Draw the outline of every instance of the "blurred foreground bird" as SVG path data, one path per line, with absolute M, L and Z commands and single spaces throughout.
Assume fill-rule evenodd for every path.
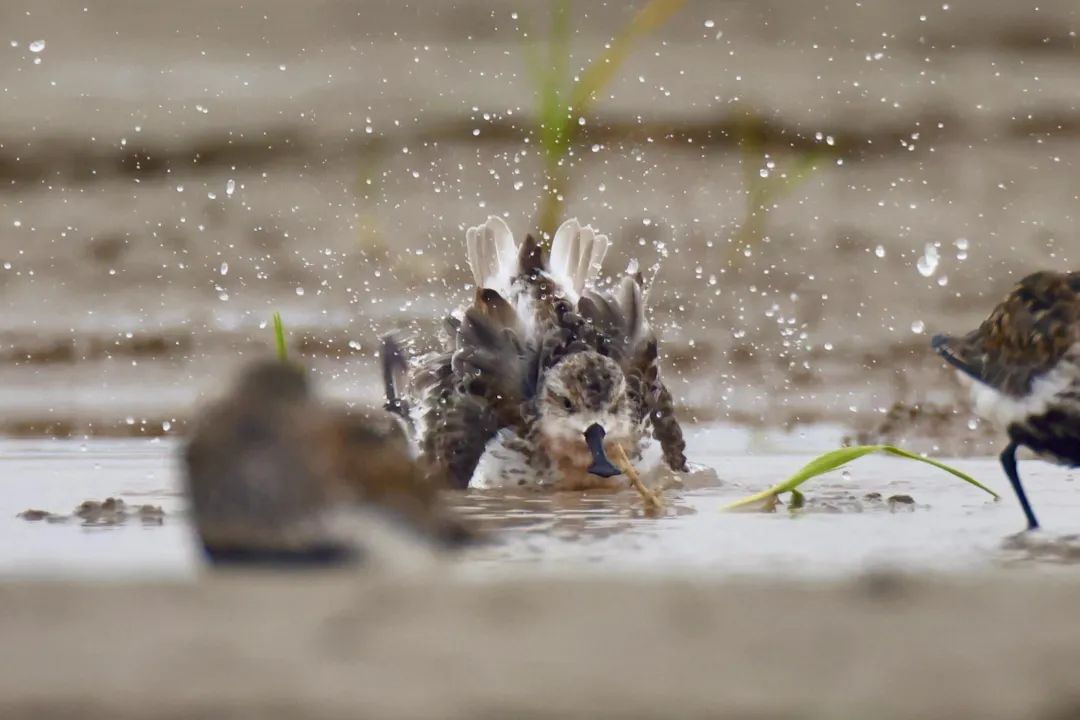
M 438 489 L 427 482 L 414 463 L 406 437 L 393 419 L 379 413 L 376 420 L 326 408 L 313 396 L 305 371 L 280 361 L 264 361 L 245 369 L 231 393 L 202 413 L 184 452 L 187 490 L 191 500 L 195 524 L 208 558 L 215 563 L 282 564 L 336 564 L 370 557 L 394 562 L 385 554 L 456 545 L 467 539 L 470 532 L 441 505 Z
M 609 246 L 607 237 L 570 219 L 556 231 L 549 254 L 530 236 L 518 244 L 503 220 L 493 216 L 483 225 L 467 230 L 467 257 L 477 288 L 472 304 L 446 319 L 440 349 L 410 363 L 400 342 L 388 337 L 383 353 L 388 408 L 399 414 L 418 439 L 421 457 L 433 474 L 458 487 L 534 486 L 573 489 L 624 487 L 627 481 L 608 456 L 623 463 L 662 465 L 679 472 L 687 470 L 682 431 L 673 413 L 673 398 L 659 376 L 658 339 L 647 322 L 642 277 L 634 263 L 610 293 L 596 288 L 601 264 Z
M 963 382 L 970 387 L 977 414 L 1006 428 L 1010 441 L 1000 460 L 1024 511 L 1030 530 L 1040 526 L 1027 498 L 1017 470 L 1016 450 L 1023 445 L 1045 459 L 1071 467 L 1080 466 L 1080 273 L 1037 272 L 1022 279 L 976 330 L 960 337 L 934 336 L 932 346 L 957 370 Z

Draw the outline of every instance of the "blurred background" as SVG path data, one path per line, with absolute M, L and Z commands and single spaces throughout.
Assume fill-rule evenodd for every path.
M 270 314 L 281 311 L 296 354 L 321 373 L 328 391 L 356 403 L 378 403 L 376 338 L 394 327 L 423 330 L 470 294 L 462 241 L 466 227 L 500 214 L 519 236 L 542 229 L 549 196 L 562 195 L 566 211 L 612 236 L 606 273 L 618 273 L 635 256 L 655 275 L 649 300 L 664 342 L 670 384 L 687 418 L 780 428 L 827 420 L 867 437 L 919 430 L 931 449 L 979 453 L 995 444 L 957 401 L 953 378 L 926 349 L 930 334 L 971 329 L 1022 273 L 1080 266 L 1076 221 L 1080 192 L 1080 7 L 1072 0 L 830 1 L 723 0 L 656 3 L 657 21 L 627 40 L 625 58 L 585 111 L 562 113 L 573 133 L 551 140 L 551 101 L 621 36 L 648 3 L 344 0 L 150 3 L 133 0 L 10 0 L 0 6 L 0 378 L 3 387 L 0 432 L 24 435 L 156 435 L 180 432 L 201 398 L 219 389 L 235 364 L 271 349 Z

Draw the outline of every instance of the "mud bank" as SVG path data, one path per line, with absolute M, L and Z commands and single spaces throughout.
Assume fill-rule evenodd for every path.
M 1074 669 L 1080 664 L 1080 625 L 1074 623 L 1080 584 L 1027 575 L 946 580 L 878 576 L 838 585 L 797 585 L 780 582 L 711 584 L 682 580 L 506 580 L 486 585 L 437 575 L 397 580 L 355 576 L 206 577 L 194 584 L 160 585 L 2 584 L 0 711 L 4 718 L 178 718 L 182 717 L 277 718 L 713 717 L 794 718 L 923 717 L 1066 718 L 1080 713 Z

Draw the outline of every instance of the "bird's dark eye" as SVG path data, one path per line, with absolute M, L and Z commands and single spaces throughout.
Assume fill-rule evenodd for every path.
M 573 404 L 569 398 L 564 397 L 560 399 L 565 410 L 569 411 L 573 409 Z

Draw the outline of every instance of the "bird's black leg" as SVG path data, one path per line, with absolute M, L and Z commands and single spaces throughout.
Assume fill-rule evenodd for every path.
M 1007 447 L 1000 456 L 1003 468 L 1010 481 L 1014 491 L 1018 498 L 1028 523 L 1028 530 L 1034 530 L 1039 528 L 1039 524 L 1033 512 L 1019 477 L 1016 459 L 1016 452 L 1019 446 L 1018 442 L 1014 440 Z

